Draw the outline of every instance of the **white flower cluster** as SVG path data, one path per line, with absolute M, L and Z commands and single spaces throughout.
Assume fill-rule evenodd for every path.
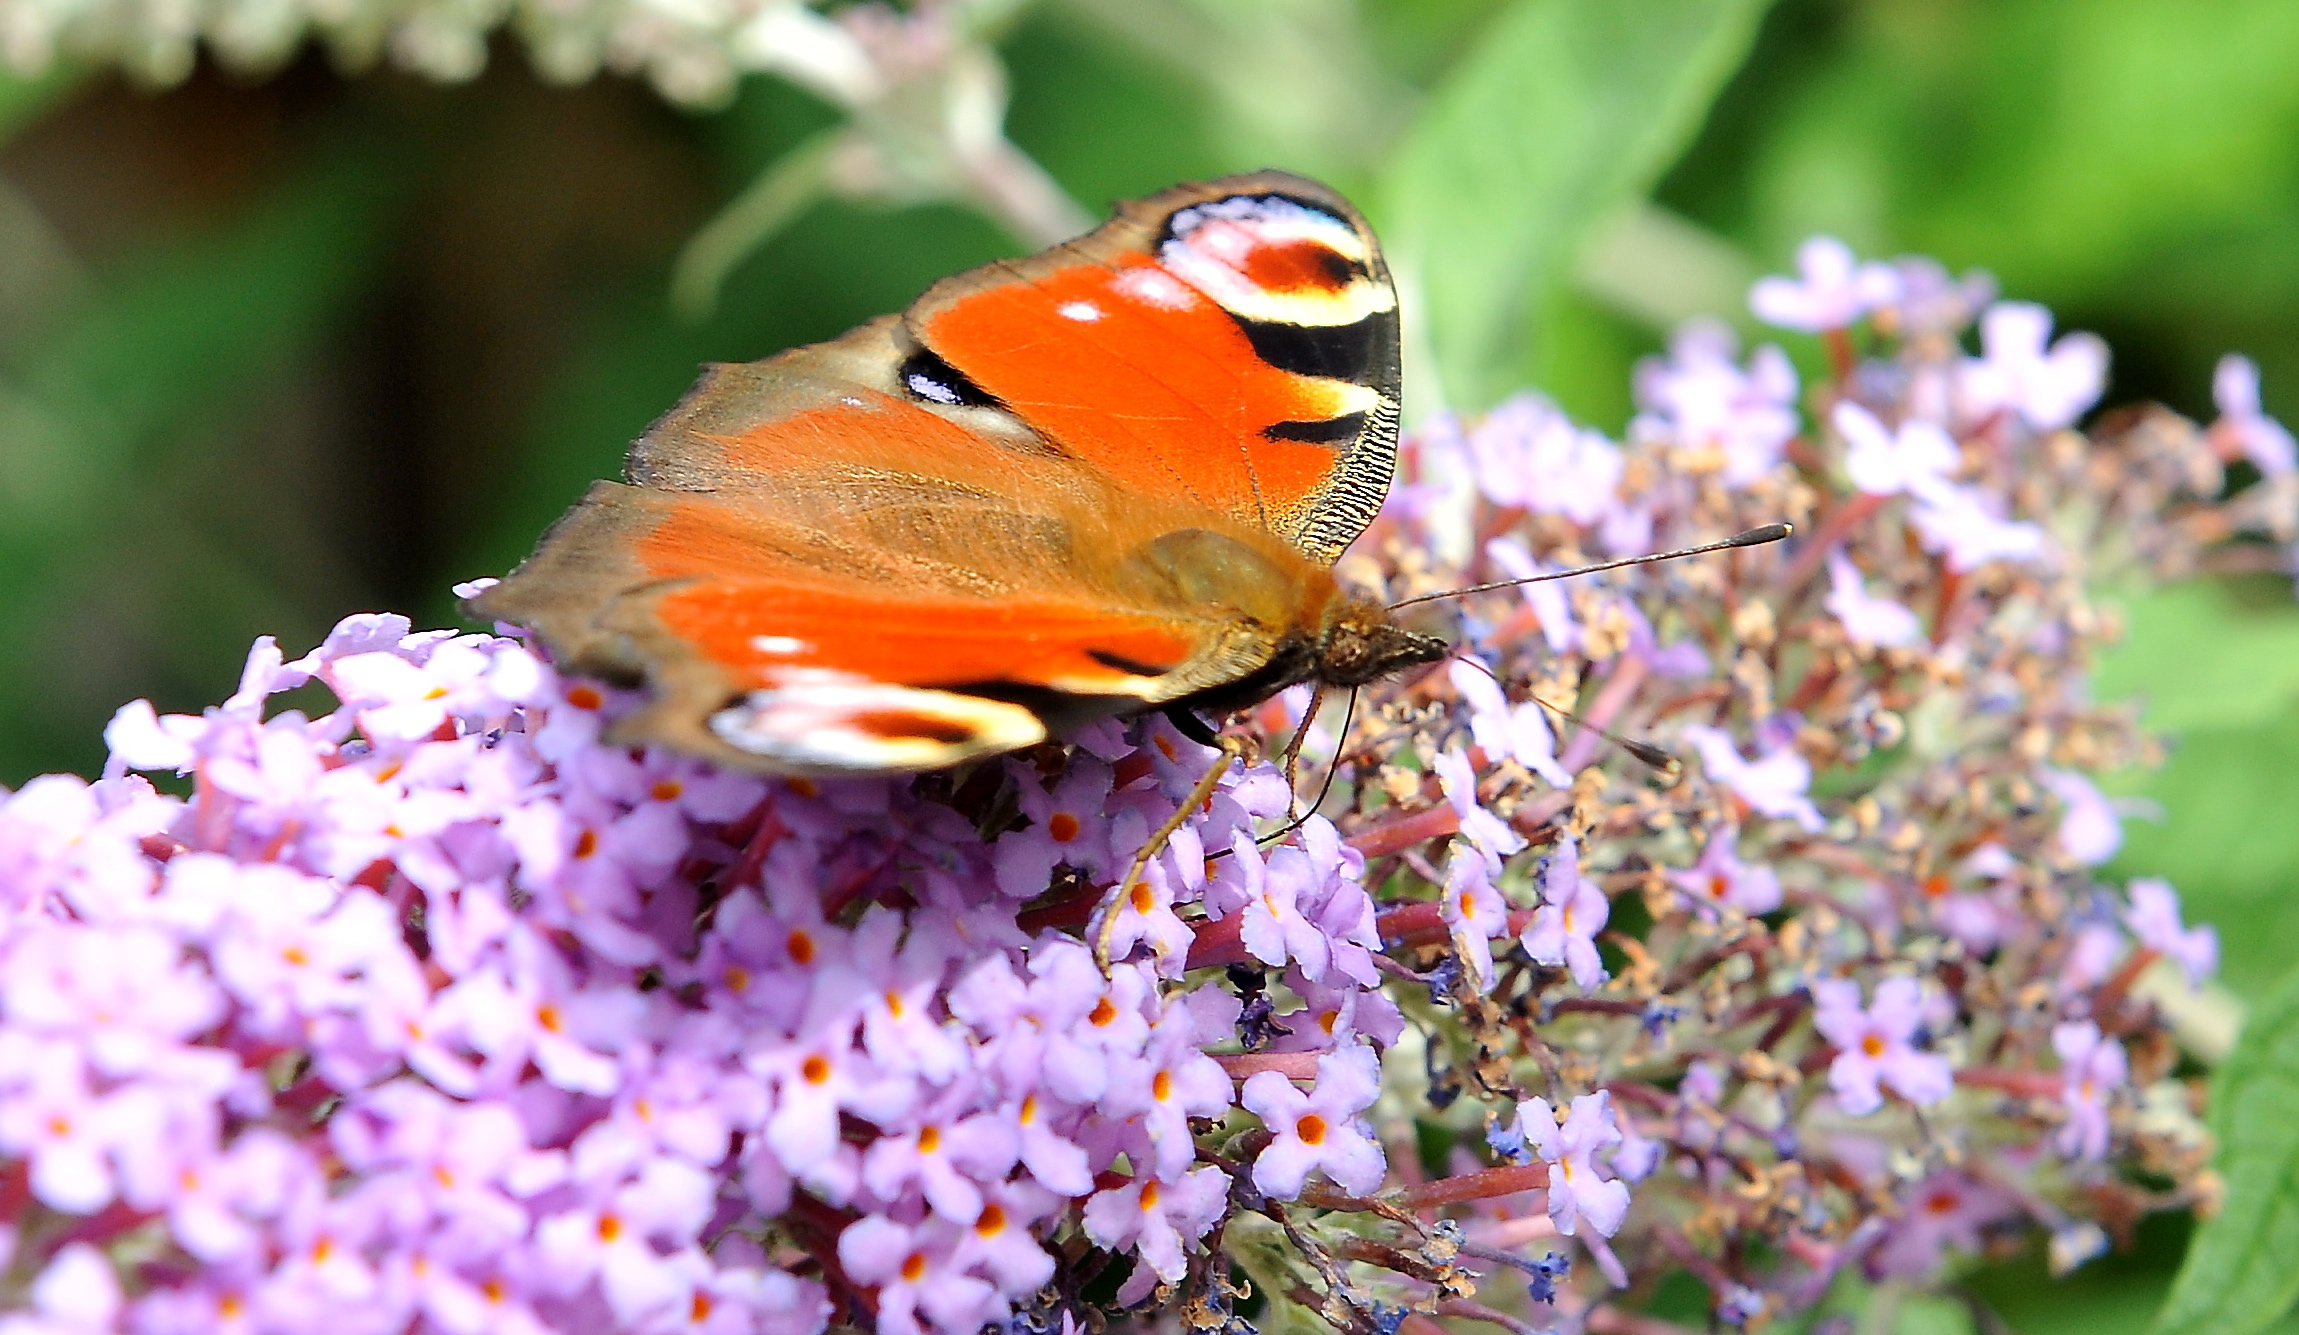
M 906 28 L 899 46 L 934 47 L 971 28 L 970 3 L 930 4 L 899 17 L 874 5 L 847 12 L 861 21 L 833 20 L 799 0 L 0 0 L 0 57 L 16 74 L 39 75 L 60 61 L 118 66 L 137 79 L 164 86 L 189 75 L 202 42 L 226 67 L 259 74 L 286 62 L 307 41 L 321 42 L 346 69 L 365 69 L 383 60 L 435 81 L 467 80 L 485 68 L 490 38 L 500 28 L 519 34 L 537 71 L 549 80 L 572 83 L 592 78 L 603 68 L 647 77 L 666 99 L 689 106 L 723 100 L 742 73 L 773 72 L 850 109 L 877 100 L 903 72 L 888 66 L 898 55 L 872 36 Z

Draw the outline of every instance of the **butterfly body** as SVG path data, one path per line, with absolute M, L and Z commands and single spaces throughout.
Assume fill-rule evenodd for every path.
M 1397 413 L 1395 298 L 1368 229 L 1338 196 L 1300 178 L 1266 173 L 1166 191 L 1068 246 L 943 280 L 904 313 L 757 363 L 717 366 L 632 448 L 624 483 L 599 482 L 514 574 L 472 601 L 478 613 L 532 626 L 567 667 L 650 689 L 650 703 L 618 724 L 618 740 L 660 743 L 747 768 L 807 773 L 925 769 L 1023 745 L 1092 718 L 1175 705 L 1222 712 L 1306 679 L 1349 685 L 1443 654 L 1442 641 L 1405 630 L 1335 584 L 1330 563 L 1379 508 L 1393 465 Z

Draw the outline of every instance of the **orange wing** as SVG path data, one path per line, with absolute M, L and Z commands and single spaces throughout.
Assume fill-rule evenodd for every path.
M 953 401 L 995 400 L 1061 449 L 1099 466 L 1132 492 L 1178 496 L 1278 534 L 1311 559 L 1329 565 L 1377 513 L 1394 471 L 1399 411 L 1398 302 L 1371 230 L 1346 201 L 1316 182 L 1274 171 L 1175 188 L 1120 208 L 1117 218 L 1085 237 L 1024 259 L 994 264 L 939 282 L 908 310 L 905 323 L 931 356 L 912 369 L 920 385 Z
M 761 363 L 716 367 L 632 449 L 625 484 L 599 483 L 514 574 L 473 601 L 476 612 L 533 626 L 571 668 L 649 686 L 653 698 L 617 734 L 755 768 L 843 772 L 930 768 L 1039 741 L 1050 727 L 1263 679 L 1335 596 L 1327 564 L 1377 509 L 1392 463 L 1395 414 L 1394 300 L 1369 234 L 1340 201 L 1308 182 L 1265 175 L 1168 192 L 1069 247 L 945 281 L 906 313 Z M 1271 348 L 1319 374 L 1273 364 Z

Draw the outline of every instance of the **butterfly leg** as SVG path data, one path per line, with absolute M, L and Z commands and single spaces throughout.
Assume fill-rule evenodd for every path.
M 1124 874 L 1105 895 L 1097 911 L 1098 925 L 1095 942 L 1095 959 L 1106 975 L 1111 967 L 1110 950 L 1118 916 L 1127 898 L 1140 882 L 1148 863 L 1164 849 L 1170 839 L 1194 814 L 1205 808 L 1221 780 L 1240 758 L 1241 740 L 1223 735 L 1216 738 L 1221 753 L 1174 812 L 1143 844 Z
M 1183 736 L 1203 746 L 1216 747 L 1222 745 L 1217 730 L 1192 709 L 1184 705 L 1178 703 L 1169 705 L 1162 711 L 1164 715 Z

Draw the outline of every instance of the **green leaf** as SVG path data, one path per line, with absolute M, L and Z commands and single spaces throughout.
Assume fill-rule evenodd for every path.
M 2155 1335 L 2250 1335 L 2278 1319 L 2299 1296 L 2299 973 L 2293 973 L 2273 997 L 2253 1011 L 2235 1051 L 2215 1078 L 2211 1102 L 2212 1128 L 2220 1143 L 2218 1167 L 2226 1182 L 2226 1197 L 2218 1214 L 2201 1226 L 2153 1330 Z
M 2151 727 L 2176 731 L 2253 725 L 2283 715 L 2299 698 L 2299 605 L 2291 604 L 2285 582 L 2276 579 L 2272 603 L 2248 606 L 2222 581 L 2193 580 L 2122 599 L 2127 626 L 2124 641 L 2100 661 L 2093 684 L 2102 700 L 2139 696 L 2145 703 L 2144 721 Z M 2194 647 L 2206 644 L 2211 652 L 2198 655 Z
M 2278 985 L 2292 959 L 2299 958 L 2299 849 L 2299 822 L 2291 821 L 2291 757 L 2299 752 L 2299 712 L 2287 711 L 2278 716 L 2223 728 L 2193 729 L 2179 735 L 2167 766 L 2147 777 L 2140 792 L 2163 808 L 2163 820 L 2131 819 L 2124 822 L 2125 844 L 2109 871 L 2114 878 L 2147 875 L 2166 877 L 2178 888 L 2190 918 L 2213 922 L 2222 933 L 2222 980 L 2244 998 L 2264 997 Z
M 31 76 L 0 73 L 0 140 L 4 140 L 24 125 L 37 117 L 83 82 L 85 71 L 59 63 L 42 74 Z
M 333 555 L 342 539 L 323 511 L 299 505 L 300 470 L 275 467 L 261 423 L 290 394 L 382 258 L 407 177 L 400 151 L 388 143 L 343 137 L 302 158 L 299 171 L 226 217 L 110 266 L 0 373 L 0 549 L 0 623 L 12 631 L 0 645 L 0 753 L 11 781 L 33 771 L 101 760 L 97 728 L 123 699 L 149 693 L 166 709 L 213 699 L 256 632 L 306 641 L 358 593 Z M 82 643 L 104 647 L 60 654 L 58 647 Z
M 1381 199 L 1386 247 L 1408 299 L 1425 303 L 1426 330 L 1411 334 L 1412 355 L 1432 349 L 1447 398 L 1466 407 L 1485 406 L 1512 387 L 1519 376 L 1531 323 L 1545 295 L 1568 274 L 1591 230 L 1644 193 L 1686 144 L 1721 86 L 1743 58 L 1769 0 L 1522 0 L 1499 16 L 1439 85 L 1384 170 Z

